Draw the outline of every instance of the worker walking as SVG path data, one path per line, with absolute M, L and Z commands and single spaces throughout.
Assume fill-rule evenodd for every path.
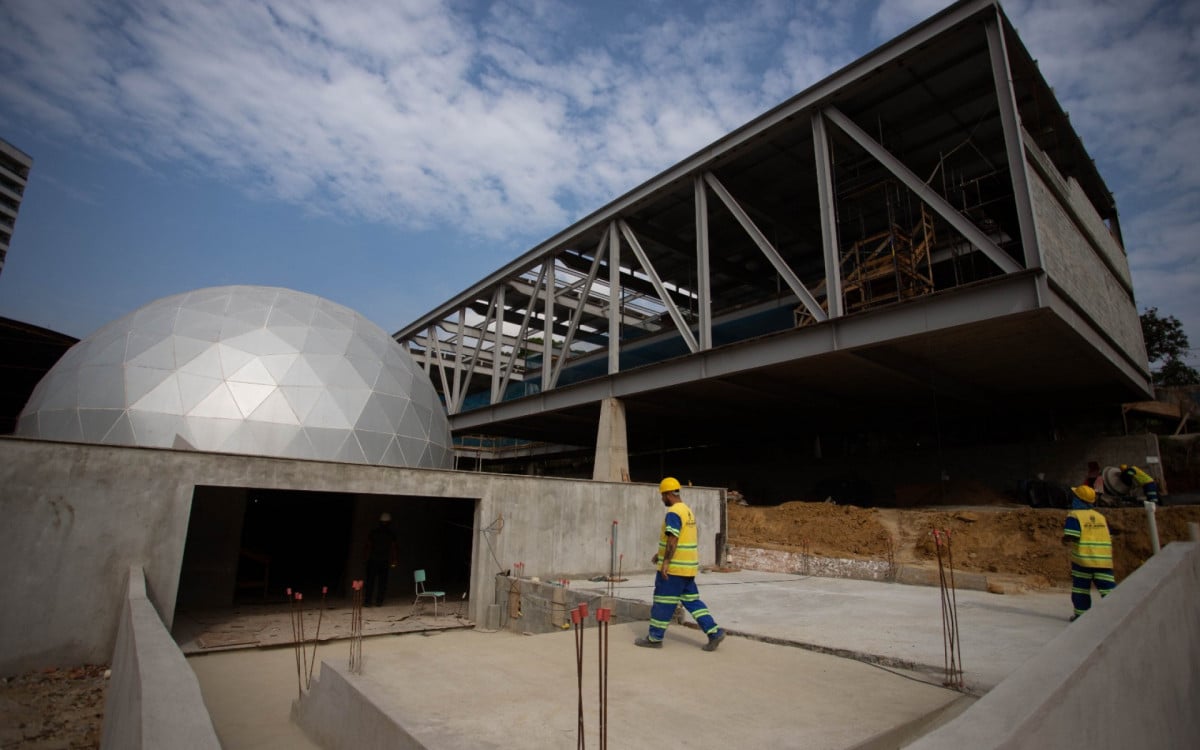
M 661 648 L 667 627 L 679 604 L 685 607 L 709 639 L 703 650 L 714 651 L 725 637 L 725 631 L 719 627 L 704 603 L 700 599 L 695 580 L 699 567 L 698 533 L 694 512 L 680 500 L 680 482 L 672 477 L 666 477 L 660 483 L 660 497 L 667 510 L 660 534 L 658 551 L 651 560 L 657 567 L 648 636 L 635 639 L 635 645 L 650 648 Z
M 1096 495 L 1094 490 L 1086 484 L 1072 488 L 1072 506 L 1066 517 L 1062 540 L 1071 549 L 1071 596 L 1074 612 L 1070 620 L 1074 621 L 1091 607 L 1091 590 L 1093 582 L 1102 599 L 1116 586 L 1113 570 L 1111 536 L 1104 516 L 1095 509 Z

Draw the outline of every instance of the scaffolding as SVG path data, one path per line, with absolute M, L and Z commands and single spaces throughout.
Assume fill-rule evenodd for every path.
M 921 202 L 917 221 L 911 229 L 906 229 L 893 222 L 884 230 L 858 240 L 848 249 L 841 253 L 840 261 L 844 309 L 847 314 L 932 293 L 934 289 L 931 262 L 931 252 L 936 239 L 933 217 L 927 206 Z
M 887 196 L 883 203 L 887 210 L 886 228 L 860 238 L 839 254 L 839 272 L 841 276 L 843 311 L 848 314 L 929 294 L 935 290 L 932 272 L 932 253 L 937 240 L 933 213 L 923 202 L 919 202 L 915 222 L 907 230 L 895 216 L 894 205 L 890 191 L 891 183 L 882 182 L 865 189 L 861 193 L 883 190 Z M 813 324 L 817 321 L 806 308 L 800 306 L 795 309 L 795 325 L 799 327 Z M 825 281 L 821 280 L 811 291 L 823 309 L 828 310 Z

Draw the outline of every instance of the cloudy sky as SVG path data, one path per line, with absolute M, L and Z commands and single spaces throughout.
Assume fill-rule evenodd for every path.
M 581 217 L 949 5 L 937 0 L 224 0 L 2 0 L 0 9 L 0 137 L 34 157 L 34 167 L 0 282 L 0 314 L 79 337 L 157 298 L 205 286 L 253 283 L 289 287 L 348 305 L 392 333 Z M 1200 2 L 1136 0 L 1013 0 L 1003 5 L 1117 197 L 1139 307 L 1177 317 L 1200 351 Z

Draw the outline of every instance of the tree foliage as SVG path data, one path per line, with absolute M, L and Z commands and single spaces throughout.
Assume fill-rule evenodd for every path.
M 1200 373 L 1186 363 L 1185 359 L 1189 353 L 1189 340 L 1179 320 L 1170 315 L 1160 316 L 1156 307 L 1145 308 L 1140 316 L 1140 320 L 1154 384 L 1158 386 L 1187 385 L 1200 384 Z

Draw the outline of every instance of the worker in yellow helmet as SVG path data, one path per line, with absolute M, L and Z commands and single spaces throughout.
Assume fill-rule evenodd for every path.
M 1091 590 L 1093 582 L 1102 599 L 1117 585 L 1113 571 L 1111 536 L 1104 516 L 1095 509 L 1096 495 L 1094 489 L 1085 485 L 1072 488 L 1072 506 L 1067 515 L 1062 540 L 1071 550 L 1071 598 L 1074 609 L 1071 622 L 1091 608 Z
M 1122 464 L 1120 467 L 1122 480 L 1132 489 L 1136 486 L 1140 486 L 1147 501 L 1159 503 L 1158 486 L 1153 476 L 1137 466 L 1133 465 Z
M 658 551 L 652 558 L 652 564 L 658 566 L 655 583 L 648 636 L 635 639 L 635 645 L 650 648 L 661 648 L 665 633 L 678 604 L 683 604 L 709 639 L 702 650 L 713 652 L 725 638 L 725 631 L 719 627 L 704 603 L 700 599 L 695 580 L 699 567 L 698 535 L 695 514 L 680 498 L 681 484 L 673 477 L 666 477 L 659 484 L 660 497 L 667 511 L 661 530 Z

